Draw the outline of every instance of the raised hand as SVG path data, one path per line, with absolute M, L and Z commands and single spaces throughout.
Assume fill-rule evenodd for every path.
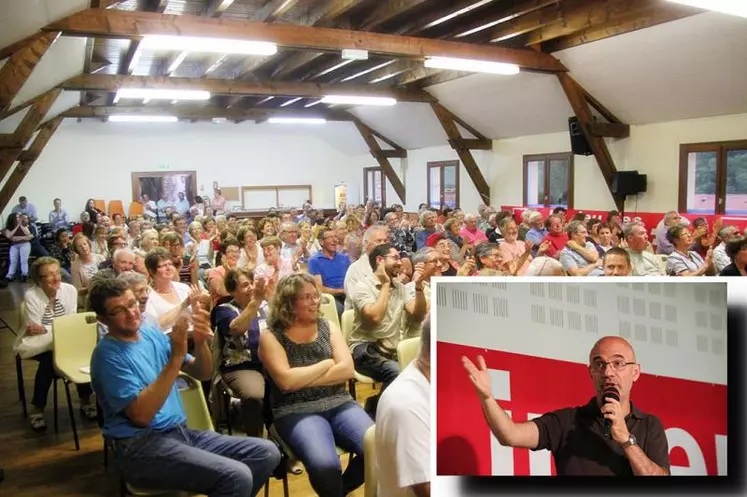
M 198 301 L 193 308 L 193 336 L 195 345 L 199 345 L 208 338 L 213 336 L 210 326 L 210 314 Z
M 413 275 L 411 281 L 415 283 L 416 287 L 420 285 L 425 277 L 425 263 L 417 263 L 414 268 Z
M 378 279 L 381 284 L 386 284 L 391 282 L 391 280 L 389 276 L 386 272 L 385 266 L 382 262 L 377 268 L 374 274 Z
M 531 251 L 534 245 L 530 240 L 525 240 L 524 243 L 525 247 L 525 251 L 531 253 Z
M 492 398 L 492 389 L 490 376 L 483 356 L 479 355 L 477 357 L 477 366 L 465 356 L 462 357 L 462 362 L 477 393 L 481 400 Z
M 268 286 L 266 280 L 263 278 L 256 278 L 253 291 L 253 299 L 260 301 L 265 301 L 268 294 Z
M 188 341 L 187 343 L 189 323 L 187 316 L 180 316 L 173 327 L 171 332 L 169 335 L 171 343 L 171 359 L 179 364 L 182 363 L 188 351 Z

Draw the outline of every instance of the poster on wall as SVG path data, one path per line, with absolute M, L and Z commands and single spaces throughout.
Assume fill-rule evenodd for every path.
M 339 211 L 342 204 L 347 204 L 348 200 L 348 188 L 346 184 L 342 183 L 335 185 L 334 190 L 335 208 Z

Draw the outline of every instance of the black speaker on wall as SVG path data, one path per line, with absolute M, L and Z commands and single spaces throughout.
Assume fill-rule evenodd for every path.
M 613 194 L 622 196 L 633 195 L 647 191 L 647 175 L 639 174 L 638 171 L 617 171 L 613 177 L 612 190 Z
M 590 146 L 584 135 L 577 117 L 572 117 L 568 119 L 569 125 L 569 129 L 572 152 L 577 155 L 581 155 L 588 156 L 594 154 Z

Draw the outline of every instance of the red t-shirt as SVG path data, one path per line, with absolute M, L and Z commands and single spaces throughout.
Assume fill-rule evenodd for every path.
M 548 232 L 545 239 L 549 241 L 551 245 L 548 249 L 545 254 L 550 257 L 557 258 L 559 252 L 564 248 L 568 241 L 568 237 L 567 233 L 562 233 L 558 235 L 554 235 Z

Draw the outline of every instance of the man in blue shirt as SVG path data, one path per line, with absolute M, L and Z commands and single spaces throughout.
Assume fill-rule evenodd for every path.
M 35 206 L 32 204 L 30 204 L 25 196 L 20 196 L 18 204 L 12 208 L 11 213 L 23 213 L 27 214 L 32 222 L 37 222 L 37 214 Z
M 337 252 L 337 237 L 334 229 L 324 228 L 319 231 L 318 239 L 322 249 L 309 259 L 308 272 L 313 276 L 322 292 L 334 295 L 338 315 L 342 315 L 345 300 L 344 283 L 346 274 L 351 262 L 347 255 Z
M 89 292 L 89 302 L 98 319 L 110 332 L 96 345 L 91 362 L 91 376 L 93 385 L 104 414 L 103 434 L 113 448 L 116 462 L 124 478 L 133 485 L 156 489 L 175 490 L 219 497 L 256 495 L 280 461 L 280 452 L 272 442 L 257 438 L 224 436 L 210 431 L 193 430 L 186 427 L 186 416 L 175 382 L 181 370 L 200 380 L 209 380 L 212 372 L 211 352 L 205 339 L 210 335 L 209 314 L 193 301 L 193 333 L 195 356 L 187 353 L 188 322 L 186 316 L 179 320 L 168 337 L 159 330 L 142 322 L 138 300 L 125 282 L 118 279 L 102 279 L 93 284 Z

